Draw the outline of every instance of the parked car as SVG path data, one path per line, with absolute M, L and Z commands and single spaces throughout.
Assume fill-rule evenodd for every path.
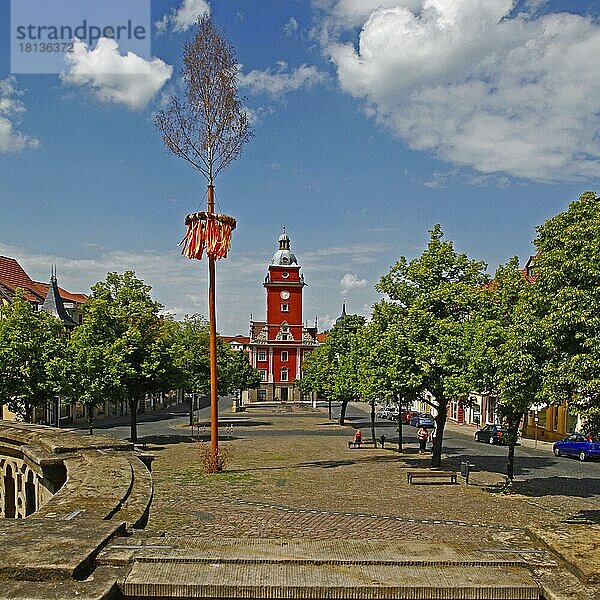
M 562 440 L 554 443 L 553 448 L 555 456 L 569 455 L 576 456 L 582 461 L 592 458 L 600 458 L 600 439 L 596 436 L 586 436 L 580 433 L 572 433 Z
M 388 419 L 390 413 L 393 409 L 393 407 L 389 406 L 385 406 L 381 408 L 380 408 L 377 414 L 377 417 L 383 419 Z
M 419 413 L 412 417 L 410 421 L 410 425 L 414 427 L 435 428 L 435 423 L 434 418 L 430 414 L 424 413 Z
M 403 412 L 402 417 L 402 422 L 405 424 L 409 425 L 412 418 L 419 415 L 420 413 L 416 411 L 409 411 L 411 410 Z
M 399 410 L 398 406 L 395 406 L 390 409 L 387 419 L 392 420 L 397 420 L 398 418 Z
M 508 443 L 508 430 L 501 425 L 497 424 L 489 424 L 475 432 L 475 441 L 480 442 L 486 442 L 490 444 L 503 444 Z

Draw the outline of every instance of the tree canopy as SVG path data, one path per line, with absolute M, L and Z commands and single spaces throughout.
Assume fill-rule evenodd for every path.
M 390 301 L 398 306 L 394 321 L 397 325 L 409 354 L 406 365 L 411 371 L 403 376 L 419 390 L 422 400 L 430 404 L 436 411 L 436 434 L 434 440 L 432 465 L 440 465 L 443 434 L 450 400 L 457 399 L 466 400 L 474 384 L 468 370 L 469 345 L 466 333 L 467 324 L 477 306 L 479 290 L 487 280 L 484 262 L 471 260 L 466 254 L 455 252 L 452 242 L 444 240 L 441 227 L 437 224 L 430 232 L 430 239 L 426 248 L 420 256 L 410 261 L 403 257 L 380 280 L 375 289 L 387 295 Z
M 12 303 L 4 309 L 3 319 L 0 319 L 0 397 L 10 410 L 26 421 L 31 422 L 34 408 L 54 400 L 62 391 L 61 364 L 64 359 L 67 338 L 65 329 L 61 321 L 48 313 L 36 310 L 24 297 L 22 290 L 17 289 Z
M 594 192 L 586 192 L 568 206 L 568 210 L 549 219 L 539 228 L 535 244 L 538 252 L 535 261 L 537 310 L 541 318 L 541 325 L 546 344 L 547 356 L 544 366 L 543 395 L 548 402 L 557 403 L 567 400 L 572 410 L 579 412 L 590 428 L 600 431 L 600 200 Z

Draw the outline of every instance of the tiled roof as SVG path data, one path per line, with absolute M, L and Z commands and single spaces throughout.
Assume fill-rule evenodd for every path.
M 238 335 L 236 336 L 221 336 L 221 339 L 225 342 L 229 343 L 233 342 L 243 344 L 247 344 L 250 342 L 250 338 L 248 336 Z
M 3 256 L 0 256 L 0 280 L 4 281 L 10 285 L 26 288 L 30 287 L 34 283 L 31 279 L 15 259 Z
M 16 259 L 4 256 L 0 256 L 0 286 L 6 295 L 12 299 L 17 288 L 22 288 L 26 299 L 31 302 L 41 304 L 46 296 L 50 286 L 46 283 L 33 281 L 17 261 Z M 84 304 L 88 297 L 83 294 L 73 294 L 59 287 L 60 296 L 64 301 L 80 303 Z
M 60 297 L 64 300 L 62 301 L 74 302 L 82 304 L 86 302 L 89 297 L 83 294 L 73 294 L 59 287 Z M 35 288 L 41 295 L 45 297 L 47 293 L 50 286 L 46 283 L 40 282 L 33 282 Z

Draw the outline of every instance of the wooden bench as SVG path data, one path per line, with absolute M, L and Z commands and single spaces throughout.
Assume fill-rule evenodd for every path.
M 457 484 L 457 473 L 453 471 L 422 470 L 412 470 L 407 472 L 407 483 L 412 484 L 414 479 L 441 478 L 445 478 L 450 479 L 450 483 Z
M 370 447 L 377 448 L 377 446 L 378 442 L 374 440 L 364 440 L 360 442 L 352 441 L 348 441 L 348 448 L 350 449 L 354 448 L 358 448 L 370 446 Z

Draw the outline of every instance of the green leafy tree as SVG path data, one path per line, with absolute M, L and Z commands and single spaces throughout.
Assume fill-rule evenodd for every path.
M 92 288 L 92 293 L 84 308 L 84 325 L 90 346 L 95 348 L 95 357 L 103 356 L 110 361 L 111 375 L 110 385 L 118 384 L 121 396 L 129 402 L 132 441 L 137 441 L 137 410 L 146 394 L 170 389 L 176 380 L 177 372 L 173 364 L 171 346 L 172 341 L 159 314 L 161 305 L 150 297 L 151 287 L 139 280 L 131 270 L 123 274 L 109 273 L 104 281 L 96 283 Z
M 35 310 L 25 298 L 22 291 L 17 289 L 13 302 L 3 310 L 4 317 L 0 322 L 0 399 L 9 409 L 27 422 L 32 422 L 34 409 L 54 400 L 62 392 L 60 372 L 65 353 L 66 337 L 65 329 L 61 321 L 48 313 Z
M 465 327 L 476 305 L 478 289 L 486 280 L 484 263 L 472 260 L 454 250 L 452 242 L 443 240 L 443 232 L 437 224 L 432 231 L 427 247 L 421 255 L 409 262 L 403 256 L 380 281 L 375 289 L 385 294 L 402 308 L 403 330 L 406 336 L 410 358 L 408 362 L 416 368 L 409 379 L 420 382 L 421 398 L 436 410 L 436 434 L 434 438 L 432 465 L 439 466 L 441 462 L 442 441 L 450 400 L 467 398 L 473 383 L 468 375 L 468 344 L 465 334 Z M 426 396 L 425 391 L 432 393 L 433 399 Z
M 261 382 L 261 376 L 259 371 L 250 364 L 249 358 L 245 351 L 234 351 L 227 347 L 228 355 L 228 359 L 223 371 L 225 371 L 225 380 L 228 382 L 231 392 L 237 391 L 238 395 L 238 401 L 241 406 L 243 391 L 258 388 Z
M 325 343 L 309 354 L 302 364 L 303 376 L 299 385 L 303 392 L 319 392 L 334 400 L 341 402 L 339 423 L 344 424 L 346 411 L 348 402 L 358 398 L 360 394 L 358 367 L 355 337 L 365 324 L 364 317 L 357 315 L 346 315 L 329 331 Z
M 63 364 L 63 376 L 65 397 L 73 402 L 78 402 L 86 408 L 90 436 L 93 432 L 97 407 L 109 401 L 117 402 L 123 399 L 124 391 L 121 381 L 121 375 L 127 367 L 124 362 L 124 358 L 117 350 L 118 346 L 108 342 L 104 337 L 99 337 L 98 319 L 103 318 L 95 312 L 96 306 L 91 305 L 83 310 L 87 312 L 82 324 L 73 332 L 67 347 L 67 357 Z
M 542 318 L 542 324 L 549 357 L 544 368 L 543 395 L 548 402 L 558 404 L 567 399 L 571 411 L 579 413 L 587 423 L 586 428 L 600 432 L 600 201 L 595 192 L 586 192 L 576 201 L 570 204 L 568 210 L 549 219 L 539 229 L 535 244 L 538 252 L 535 265 L 537 279 L 533 287 L 536 291 L 537 309 Z
M 417 397 L 422 384 L 421 374 L 410 348 L 410 338 L 407 329 L 406 311 L 403 307 L 382 300 L 374 306 L 372 317 L 370 321 L 357 336 L 357 343 L 359 382 L 362 398 L 373 403 L 377 399 L 392 399 L 397 403 L 399 410 L 398 420 L 399 450 L 402 451 L 402 435 L 401 418 L 402 408 L 406 406 L 407 402 Z M 373 415 L 372 409 L 372 429 L 374 432 Z
M 508 431 L 508 449 L 507 476 L 510 481 L 514 476 L 515 446 L 518 440 L 519 427 L 523 417 L 538 396 L 541 384 L 541 364 L 544 359 L 537 320 L 532 303 L 533 289 L 520 272 L 518 260 L 515 256 L 506 265 L 502 265 L 497 269 L 493 282 L 480 290 L 480 308 L 469 321 L 466 331 L 471 350 L 471 356 L 468 366 L 470 374 L 478 390 L 484 391 L 495 399 L 497 412 L 501 416 Z
M 168 330 L 171 341 L 172 354 L 178 377 L 177 386 L 191 392 L 208 395 L 210 388 L 209 341 L 209 331 L 208 322 L 200 315 L 186 316 L 182 322 L 169 319 L 165 321 L 165 326 Z

